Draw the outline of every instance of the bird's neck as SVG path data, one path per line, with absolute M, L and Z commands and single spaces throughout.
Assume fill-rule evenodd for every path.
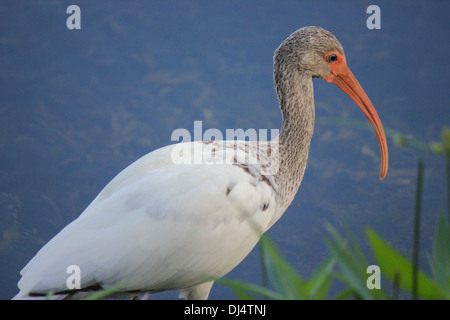
M 279 196 L 281 199 L 281 206 L 287 208 L 294 198 L 297 191 L 303 178 L 307 162 L 311 139 L 313 134 L 315 117 L 313 84 L 312 77 L 307 75 L 300 75 L 296 72 L 279 75 L 275 74 L 275 85 L 283 118 L 281 131 L 279 137 L 279 169 L 275 177 L 276 182 L 279 186 Z

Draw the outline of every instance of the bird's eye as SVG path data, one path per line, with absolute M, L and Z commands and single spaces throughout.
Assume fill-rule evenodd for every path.
M 336 54 L 331 54 L 327 57 L 327 61 L 330 63 L 332 63 L 338 60 L 338 58 Z

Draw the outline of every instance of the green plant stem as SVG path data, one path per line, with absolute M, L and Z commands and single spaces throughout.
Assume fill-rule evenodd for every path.
M 446 166 L 447 184 L 447 200 L 448 218 L 449 224 L 450 222 L 450 153 L 447 152 L 445 158 L 446 156 Z
M 422 196 L 423 178 L 424 164 L 423 160 L 419 156 L 418 163 L 417 180 L 415 202 L 414 229 L 413 236 L 413 280 L 412 295 L 414 300 L 416 300 L 418 296 L 418 270 L 419 260 L 420 230 L 421 208 Z
M 393 280 L 393 284 L 392 295 L 391 300 L 397 300 L 399 299 L 400 275 L 397 271 L 397 273 L 395 273 Z

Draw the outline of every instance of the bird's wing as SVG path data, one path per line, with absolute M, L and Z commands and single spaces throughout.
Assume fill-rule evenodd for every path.
M 111 181 L 77 219 L 67 226 L 42 248 L 21 272 L 22 278 L 19 282 L 20 294 L 52 292 L 62 292 L 68 290 L 67 281 L 73 273 L 68 273 L 68 267 L 75 264 L 80 272 L 81 288 L 107 287 L 119 283 L 123 284 L 122 291 L 154 291 L 185 288 L 205 281 L 204 276 L 221 277 L 240 263 L 256 244 L 261 234 L 269 228 L 276 210 L 274 183 L 258 173 L 257 165 L 244 166 L 217 161 L 226 146 L 219 142 L 213 142 L 217 148 L 211 150 L 211 145 L 199 142 L 172 145 L 156 150 L 139 159 L 124 170 Z M 190 162 L 180 161 L 181 147 L 192 151 Z M 184 152 L 184 160 L 188 158 Z

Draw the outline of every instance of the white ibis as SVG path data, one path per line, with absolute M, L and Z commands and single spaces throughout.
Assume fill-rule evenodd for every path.
M 214 280 L 223 276 L 237 266 L 255 246 L 263 232 L 267 231 L 282 215 L 294 198 L 304 175 L 314 126 L 315 113 L 313 91 L 313 77 L 321 78 L 338 86 L 355 102 L 368 118 L 377 136 L 381 152 L 381 180 L 386 176 L 388 168 L 388 154 L 386 140 L 381 122 L 371 102 L 347 66 L 343 48 L 333 34 L 319 27 L 305 27 L 293 33 L 277 49 L 274 56 L 274 84 L 283 118 L 281 133 L 272 142 L 242 141 L 201 141 L 170 145 L 147 154 L 126 168 L 111 181 L 76 220 L 69 224 L 41 249 L 21 272 L 22 277 L 18 284 L 20 291 L 15 298 L 45 298 L 50 291 L 54 298 L 77 299 L 95 291 L 121 284 L 114 295 L 123 297 L 167 290 L 181 290 L 180 295 L 187 299 L 207 299 Z M 200 164 L 175 163 L 173 157 L 181 148 L 185 150 L 194 150 L 192 156 L 202 160 Z M 77 266 L 79 273 L 78 286 L 68 286 L 68 266 Z M 259 156 L 262 149 L 266 152 L 264 158 Z

